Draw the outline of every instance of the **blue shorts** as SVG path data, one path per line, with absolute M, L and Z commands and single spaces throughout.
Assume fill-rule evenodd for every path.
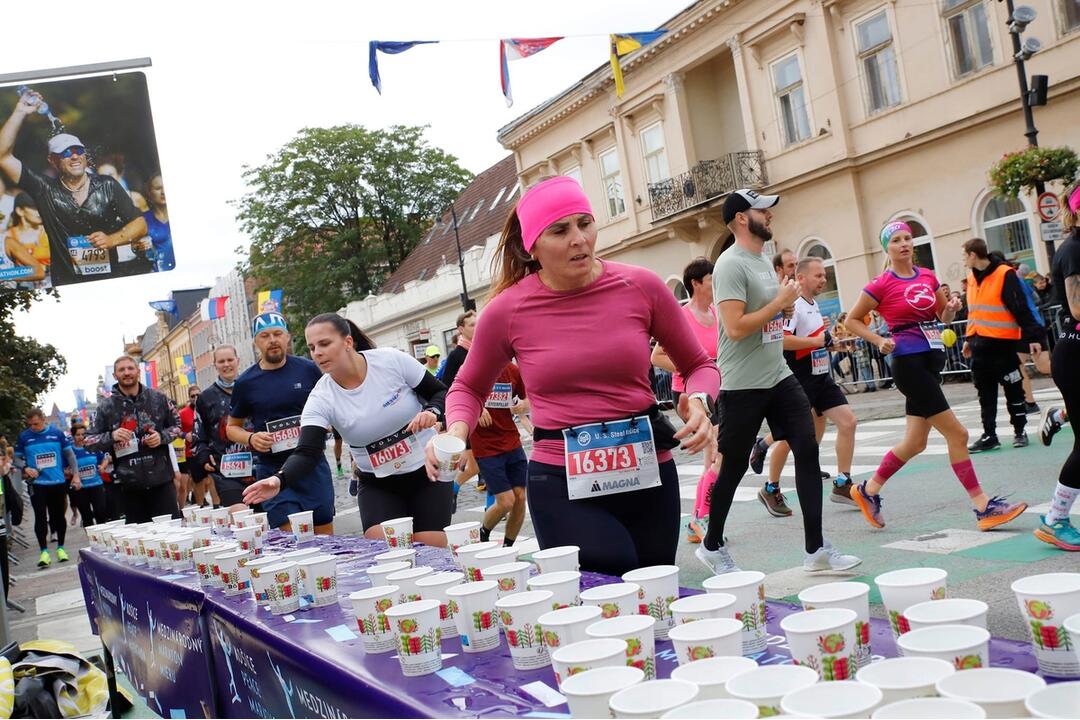
M 528 472 L 528 459 L 523 449 L 519 447 L 506 453 L 484 458 L 476 458 L 480 474 L 486 484 L 489 495 L 494 495 L 504 492 L 510 491 L 515 487 L 526 488 Z
M 278 528 L 287 523 L 289 514 L 309 510 L 313 511 L 313 524 L 317 526 L 331 523 L 335 514 L 334 491 L 329 466 L 325 458 L 320 458 L 318 464 L 306 478 L 292 482 L 272 499 L 262 503 L 263 510 L 267 512 L 267 520 L 270 528 Z M 262 479 L 276 473 L 278 469 L 272 465 L 256 464 L 256 477 Z

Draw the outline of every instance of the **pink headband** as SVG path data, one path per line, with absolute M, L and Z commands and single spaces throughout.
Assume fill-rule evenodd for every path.
M 566 176 L 557 176 L 544 181 L 529 189 L 518 203 L 516 212 L 521 226 L 523 243 L 526 251 L 530 253 L 536 241 L 546 228 L 562 218 L 579 213 L 593 215 L 592 209 L 578 181 Z
M 1068 205 L 1071 212 L 1075 214 L 1080 212 L 1080 185 L 1078 185 L 1069 196 L 1068 201 Z

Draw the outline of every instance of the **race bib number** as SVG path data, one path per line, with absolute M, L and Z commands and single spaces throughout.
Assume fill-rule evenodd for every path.
M 784 319 L 782 311 L 772 318 L 762 329 L 762 343 L 765 344 L 782 341 L 784 334 Z
M 185 441 L 183 437 L 179 437 L 174 439 L 171 444 L 176 450 L 181 451 L 185 451 Z
M 490 409 L 511 409 L 513 392 L 511 383 L 496 383 L 484 406 Z
M 35 467 L 39 470 L 49 469 L 57 467 L 57 454 L 54 452 L 47 452 L 34 455 L 35 463 Z
M 416 436 L 405 428 L 402 429 L 365 447 L 371 466 L 373 474 L 377 477 L 387 477 L 395 474 L 403 468 L 415 463 L 421 459 L 421 451 Z
M 114 442 L 114 453 L 115 457 L 119 458 L 134 454 L 138 451 L 139 442 L 137 437 L 133 436 L 128 441 Z
M 812 351 L 811 356 L 811 361 L 812 375 L 822 375 L 830 373 L 829 351 L 823 348 L 819 348 Z
M 942 338 L 942 329 L 940 325 L 933 323 L 922 323 L 919 327 L 927 341 L 930 349 L 937 350 L 944 350 L 945 348 Z
M 568 496 L 570 500 L 588 498 L 652 488 L 661 484 L 651 425 L 647 416 L 640 416 L 635 418 L 587 425 L 563 430 Z
M 77 274 L 85 276 L 92 275 L 107 274 L 111 272 L 109 253 L 107 249 L 95 247 L 85 236 L 68 237 L 68 248 Z
M 248 477 L 253 474 L 253 457 L 251 452 L 238 452 L 236 453 L 227 453 L 221 457 L 219 468 L 222 476 L 230 478 L 237 478 Z
M 297 415 L 290 417 L 266 422 L 267 431 L 271 436 L 271 453 L 278 453 L 293 450 L 298 446 L 300 434 L 300 424 L 301 416 Z
M 90 480 L 95 476 L 96 470 L 96 465 L 92 464 L 88 464 L 84 465 L 80 465 L 78 473 L 80 480 Z

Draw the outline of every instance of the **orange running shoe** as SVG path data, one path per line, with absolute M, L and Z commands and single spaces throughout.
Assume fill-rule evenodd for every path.
M 1028 507 L 1026 502 L 1021 502 L 1009 504 L 1003 496 L 994 496 L 989 501 L 984 511 L 973 510 L 977 517 L 979 530 L 988 531 L 1013 520 L 1022 514 Z
M 880 495 L 870 496 L 865 492 L 866 484 L 866 480 L 858 485 L 852 485 L 850 492 L 850 496 L 861 511 L 864 517 L 871 526 L 878 529 L 884 528 L 885 524 L 881 510 L 882 502 Z

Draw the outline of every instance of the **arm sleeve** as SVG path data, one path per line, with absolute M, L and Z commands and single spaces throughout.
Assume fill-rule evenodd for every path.
M 425 408 L 432 407 L 436 408 L 443 417 L 445 417 L 445 404 L 447 389 L 445 385 L 429 373 L 424 371 L 419 383 L 413 386 L 414 391 L 421 399 Z
M 472 433 L 492 387 L 500 372 L 513 358 L 510 333 L 512 316 L 514 311 L 509 290 L 494 298 L 486 307 L 478 321 L 473 342 L 465 361 L 447 395 L 446 406 L 447 427 L 458 421 L 465 422 Z
M 660 342 L 685 380 L 686 394 L 705 393 L 713 400 L 717 398 L 720 386 L 720 377 L 718 369 L 705 352 L 689 324 L 686 314 L 682 310 L 674 296 L 656 274 L 650 271 L 642 271 L 639 287 L 649 298 L 652 305 L 652 318 L 650 334 Z
M 302 425 L 300 436 L 297 447 L 281 467 L 277 475 L 281 482 L 281 489 L 285 488 L 290 481 L 295 481 L 309 474 L 315 467 L 319 459 L 325 452 L 327 428 L 314 425 Z
M 464 360 L 468 357 L 467 353 L 461 352 L 460 348 L 456 348 L 447 356 L 440 380 L 449 388 L 453 383 L 456 377 L 464 363 Z
M 73 446 L 69 443 L 63 447 L 62 451 L 66 462 L 76 477 L 78 476 L 78 460 L 74 452 Z
M 107 399 L 102 402 L 95 413 L 91 427 L 84 439 L 84 446 L 91 451 L 110 451 L 113 444 L 109 417 L 111 413 L 111 402 Z
M 1028 303 L 1022 284 L 1023 282 L 1015 272 L 1008 272 L 1005 277 L 1002 289 L 1002 301 L 1021 327 L 1024 340 L 1030 343 L 1037 342 L 1044 331 L 1035 318 Z

